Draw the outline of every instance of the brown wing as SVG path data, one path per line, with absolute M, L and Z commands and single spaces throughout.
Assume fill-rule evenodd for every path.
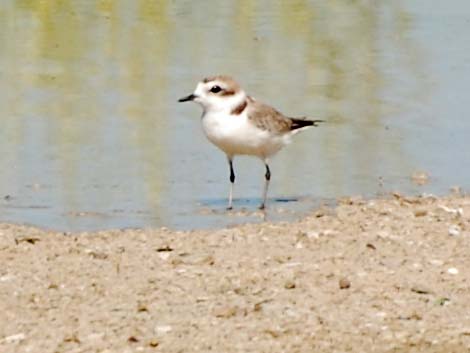
M 270 132 L 275 133 L 281 134 L 290 131 L 293 123 L 291 119 L 286 117 L 275 109 L 267 105 L 257 101 L 250 97 L 249 98 L 248 118 L 252 121 L 254 125 L 263 130 L 266 130 Z

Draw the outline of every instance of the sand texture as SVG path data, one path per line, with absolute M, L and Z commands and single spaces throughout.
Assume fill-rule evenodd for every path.
M 66 234 L 7 224 L 0 224 L 0 352 L 167 352 L 424 352 L 469 352 L 470 345 L 470 197 L 455 195 L 441 198 L 392 196 L 379 200 L 345 199 L 334 209 L 319 209 L 299 222 L 253 224 L 218 230 L 182 232 L 165 229 L 112 231 L 92 233 Z

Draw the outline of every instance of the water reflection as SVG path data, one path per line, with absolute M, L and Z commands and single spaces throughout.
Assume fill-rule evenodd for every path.
M 443 177 L 429 186 L 431 191 L 441 191 L 451 185 L 446 173 L 439 173 L 445 163 L 431 160 L 421 164 L 416 162 L 428 153 L 427 144 L 412 141 L 422 123 L 423 106 L 443 104 L 431 87 L 426 53 L 431 44 L 433 27 L 421 32 L 416 23 L 422 24 L 426 6 L 419 2 L 257 1 L 194 2 L 186 1 L 108 0 L 81 2 L 66 0 L 32 1 L 6 2 L 0 10 L 0 111 L 3 127 L 0 133 L 0 195 L 12 196 L 0 204 L 3 220 L 33 223 L 52 228 L 71 229 L 168 225 L 181 227 L 204 226 L 234 222 L 226 217 L 202 216 L 198 210 L 208 203 L 215 205 L 226 195 L 227 173 L 224 156 L 207 143 L 201 131 L 197 108 L 177 105 L 175 99 L 191 90 L 201 77 L 215 73 L 230 73 L 239 79 L 251 94 L 294 116 L 308 115 L 328 120 L 328 126 L 304 133 L 273 161 L 272 196 L 292 198 L 305 195 L 313 199 L 326 199 L 346 194 L 372 194 L 393 188 L 408 192 L 420 190 L 408 181 L 409 176 L 418 167 Z M 256 160 L 237 159 L 239 173 L 236 196 L 253 200 L 259 197 L 263 169 Z M 468 63 L 462 69 L 468 76 Z

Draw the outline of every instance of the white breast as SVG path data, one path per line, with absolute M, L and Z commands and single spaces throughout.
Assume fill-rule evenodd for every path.
M 203 129 L 208 139 L 214 144 L 230 156 L 239 155 L 253 155 L 264 159 L 278 152 L 289 140 L 287 136 L 275 135 L 267 131 L 259 129 L 250 122 L 245 112 L 238 115 L 234 115 L 221 112 L 208 112 L 202 116 Z

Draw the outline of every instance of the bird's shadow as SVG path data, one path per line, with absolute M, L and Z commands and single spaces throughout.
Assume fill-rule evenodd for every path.
M 241 208 L 258 209 L 262 202 L 261 198 L 234 198 L 233 201 L 233 208 Z M 207 207 L 219 209 L 225 209 L 229 201 L 225 198 L 213 198 L 211 199 L 203 199 L 199 201 L 199 204 L 204 207 Z M 301 198 L 297 197 L 276 197 L 274 198 L 268 198 L 267 203 L 267 207 L 280 204 L 292 203 L 301 201 Z
M 289 217 L 288 215 L 293 216 L 307 205 L 301 205 L 302 198 L 296 197 L 272 197 L 274 198 L 268 198 L 265 209 L 260 209 L 262 198 L 237 198 L 233 200 L 232 209 L 227 209 L 228 204 L 228 200 L 224 198 L 204 199 L 199 202 L 200 207 L 199 214 L 238 217 L 246 217 L 254 219 L 260 219 L 264 221 L 280 219 L 279 217 Z
M 308 195 L 304 195 L 299 197 L 294 196 L 278 197 L 269 198 L 265 209 L 259 209 L 261 202 L 261 198 L 238 198 L 233 200 L 233 209 L 227 210 L 228 202 L 227 198 L 212 198 L 199 200 L 197 213 L 202 216 L 211 217 L 215 216 L 218 220 L 216 223 L 220 225 L 234 225 L 252 221 L 256 222 L 261 221 L 291 221 L 308 214 L 312 210 L 324 206 L 334 206 L 336 200 L 321 199 Z

